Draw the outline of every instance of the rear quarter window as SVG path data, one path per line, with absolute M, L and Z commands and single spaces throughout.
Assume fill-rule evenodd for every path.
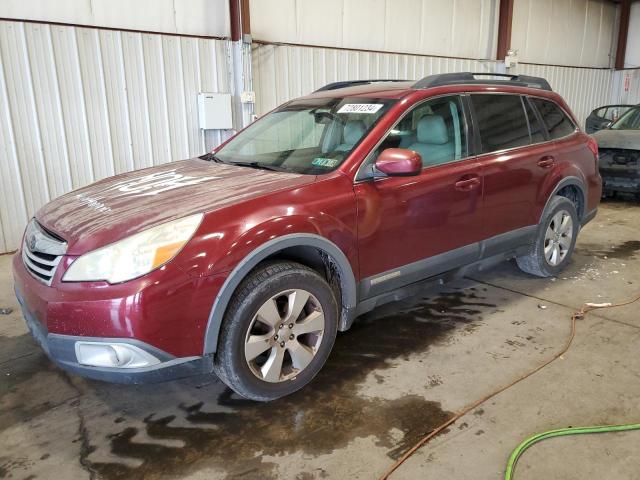
M 540 143 L 545 141 L 546 139 L 544 131 L 544 128 L 541 124 L 530 103 L 525 100 L 524 102 L 527 115 L 529 122 L 532 143 Z
M 520 95 L 492 94 L 472 94 L 471 99 L 477 121 L 482 144 L 481 153 L 486 153 L 528 145 L 531 143 L 529 128 L 522 101 Z
M 553 102 L 536 98 L 531 98 L 530 100 L 538 111 L 549 133 L 551 139 L 558 139 L 567 136 L 574 132 L 576 128 L 572 120 L 566 115 L 562 109 Z

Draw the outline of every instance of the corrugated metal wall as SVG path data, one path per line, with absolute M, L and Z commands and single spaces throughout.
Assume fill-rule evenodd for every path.
M 253 69 L 256 92 L 256 113 L 261 115 L 287 100 L 306 94 L 328 83 L 336 81 L 375 78 L 404 79 L 416 79 L 433 74 L 461 71 L 496 72 L 498 62 L 371 52 L 284 45 L 255 45 L 253 55 Z M 546 77 L 554 89 L 564 97 L 582 123 L 593 108 L 611 102 L 612 96 L 613 71 L 608 70 L 519 64 L 517 73 Z
M 205 135 L 198 125 L 197 94 L 201 91 L 230 92 L 229 43 L 225 41 L 17 22 L 0 21 L 0 199 L 0 253 L 16 249 L 27 221 L 41 205 L 61 194 L 113 174 L 198 155 L 218 144 L 231 133 L 224 131 L 207 131 Z
M 617 5 L 609 0 L 515 0 L 513 10 L 513 26 L 510 48 L 518 50 L 519 59 L 523 62 L 594 67 L 609 67 L 613 65 L 616 43 L 616 20 L 618 13 Z
M 614 101 L 611 103 L 630 104 L 640 104 L 640 69 L 629 69 L 627 70 L 619 71 L 615 72 L 614 77 L 613 91 L 614 93 Z M 625 83 L 628 83 L 628 90 L 625 92 Z M 629 78 L 626 81 L 625 78 Z
M 0 0 L 0 17 L 4 18 L 37 20 L 47 22 L 116 28 L 122 30 L 132 30 L 223 37 L 229 37 L 229 0 L 223 0 L 13 0 Z
M 256 0 L 251 0 L 251 27 L 254 38 L 265 41 L 382 51 L 478 58 L 493 58 L 497 41 L 498 0 Z
M 628 32 L 624 66 L 627 68 L 640 68 L 640 3 L 636 2 L 631 4 L 631 7 Z
M 495 59 L 497 38 L 499 0 L 251 0 L 253 38 L 265 41 L 331 47 L 481 59 Z M 521 62 L 609 68 L 615 44 L 617 5 L 609 0 L 515 0 L 513 8 L 513 27 L 510 47 L 518 50 Z

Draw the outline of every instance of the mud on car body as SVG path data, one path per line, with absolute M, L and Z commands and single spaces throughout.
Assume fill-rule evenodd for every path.
M 338 331 L 348 330 L 355 318 L 379 305 L 411 295 L 430 284 L 452 279 L 477 268 L 515 257 L 523 271 L 540 276 L 556 275 L 569 261 L 579 229 L 595 215 L 601 192 L 595 141 L 580 131 L 563 98 L 552 92 L 544 78 L 509 76 L 497 79 L 480 79 L 472 73 L 429 76 L 417 82 L 359 81 L 330 85 L 274 110 L 207 155 L 111 177 L 58 198 L 39 210 L 26 229 L 23 244 L 13 263 L 16 290 L 27 324 L 49 357 L 61 367 L 87 377 L 116 382 L 158 381 L 198 373 L 214 373 L 240 395 L 257 400 L 271 400 L 293 392 L 312 380 L 329 355 Z

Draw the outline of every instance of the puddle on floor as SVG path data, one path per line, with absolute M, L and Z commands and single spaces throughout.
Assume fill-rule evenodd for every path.
M 389 361 L 427 350 L 430 346 L 450 339 L 454 332 L 472 333 L 484 313 L 495 309 L 495 305 L 485 302 L 482 291 L 473 287 L 462 290 L 451 290 L 382 307 L 359 319 L 350 331 L 339 335 L 328 362 L 312 383 L 295 394 L 265 405 L 241 399 L 215 380 L 204 384 L 184 383 L 184 388 L 155 385 L 119 387 L 74 379 L 75 384 L 81 383 L 85 396 L 101 401 L 112 420 L 111 433 L 92 425 L 92 410 L 80 403 L 84 425 L 76 442 L 81 442 L 81 465 L 105 479 L 140 479 L 178 477 L 209 467 L 224 470 L 229 478 L 272 478 L 275 474 L 275 465 L 262 462 L 261 455 L 280 456 L 295 452 L 316 457 L 345 447 L 356 438 L 375 437 L 377 445 L 385 448 L 391 460 L 397 458 L 420 438 L 451 415 L 438 404 L 417 395 L 409 395 L 393 401 L 359 396 L 358 386 L 371 372 L 392 368 Z M 100 451 L 108 450 L 109 458 L 121 457 L 122 461 L 100 462 Z M 425 366 L 424 377 L 415 379 L 427 386 L 434 380 Z M 146 406 L 137 415 L 133 406 L 142 402 Z M 180 393 L 171 394 L 170 387 Z
M 605 246 L 606 245 L 587 243 L 579 243 L 576 247 L 576 252 L 585 255 L 597 257 L 603 259 L 606 257 L 608 259 L 619 259 L 623 260 L 633 258 L 640 250 L 640 241 L 636 240 L 629 240 L 617 245 Z
M 47 411 L 53 404 L 46 398 L 38 397 L 24 393 L 33 390 L 35 376 L 44 372 L 54 372 L 55 368 L 41 351 L 29 333 L 14 337 L 0 336 L 0 432 L 14 425 L 25 421 Z M 55 374 L 51 374 L 51 379 L 55 382 Z

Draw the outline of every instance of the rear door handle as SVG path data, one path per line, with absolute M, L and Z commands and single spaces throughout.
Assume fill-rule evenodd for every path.
M 480 178 L 476 176 L 462 180 L 458 180 L 455 184 L 455 189 L 463 191 L 468 191 L 472 190 L 476 188 L 480 185 Z
M 556 164 L 555 163 L 555 158 L 552 156 L 545 156 L 538 160 L 537 165 L 542 168 L 547 168 L 551 167 Z

